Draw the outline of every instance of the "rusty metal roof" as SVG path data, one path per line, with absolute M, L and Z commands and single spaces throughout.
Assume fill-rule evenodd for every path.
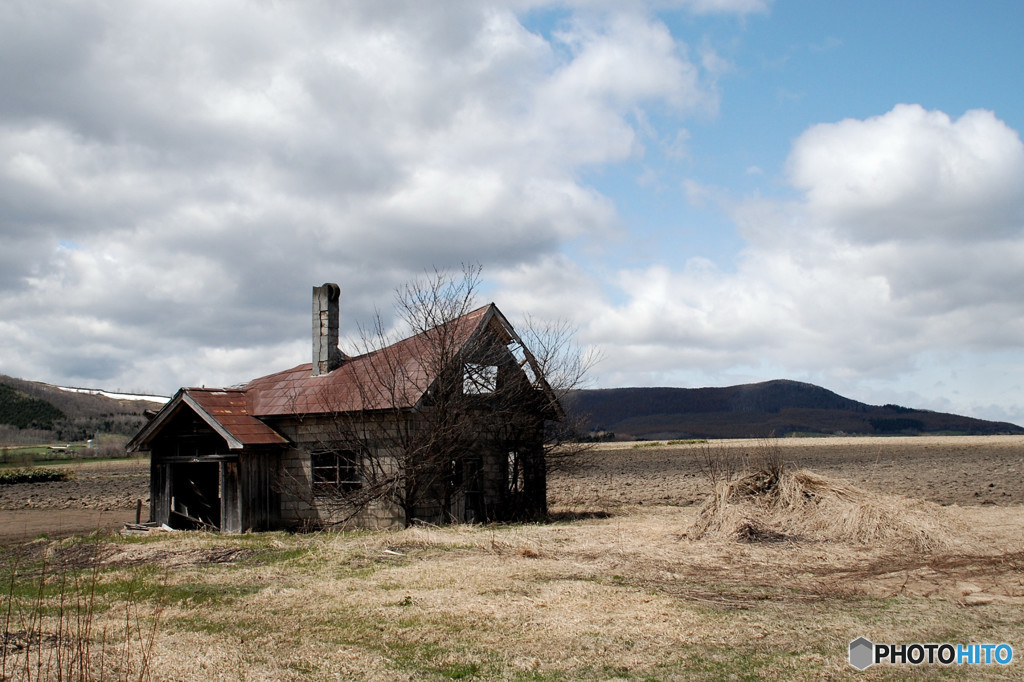
M 515 333 L 508 322 L 492 303 L 451 321 L 381 349 L 345 359 L 341 365 L 329 373 L 313 376 L 311 363 L 301 364 L 291 369 L 258 378 L 239 388 L 182 388 L 128 444 L 129 450 L 144 448 L 170 418 L 187 405 L 225 439 L 230 449 L 240 449 L 250 446 L 287 444 L 287 440 L 262 420 L 269 417 L 410 408 L 416 406 L 436 379 L 445 359 L 452 361 L 470 345 L 478 331 L 488 327 L 504 343 L 511 342 Z M 561 411 L 552 394 L 552 400 L 557 414 Z
M 246 392 L 248 413 L 257 417 L 333 413 L 414 407 L 435 380 L 438 369 L 437 356 L 453 358 L 498 311 L 490 304 L 449 322 L 376 351 L 348 358 L 336 369 L 326 374 L 313 377 L 311 362 L 290 369 L 253 380 L 242 389 Z M 442 352 L 438 352 L 439 346 L 446 346 Z
M 253 445 L 282 444 L 288 443 L 282 436 L 258 419 L 248 413 L 244 391 L 236 389 L 223 389 L 187 388 L 185 392 L 185 401 L 193 407 L 213 428 L 226 437 L 230 446 L 232 439 L 243 447 Z M 216 424 L 210 422 L 206 415 L 213 419 Z
M 286 444 L 287 440 L 271 428 L 248 413 L 244 391 L 235 389 L 182 388 L 127 444 L 126 448 L 129 452 L 148 448 L 150 443 L 160 432 L 165 424 L 170 422 L 181 410 L 190 409 L 226 440 L 229 449 L 242 449 L 249 446 Z

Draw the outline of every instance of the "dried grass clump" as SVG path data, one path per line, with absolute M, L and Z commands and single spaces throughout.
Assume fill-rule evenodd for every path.
M 853 486 L 842 480 L 825 477 L 807 470 L 793 472 L 759 471 L 716 483 L 713 493 L 701 508 L 695 521 L 685 534 L 689 539 L 727 539 L 750 542 L 804 540 L 878 546 L 885 545 L 921 552 L 952 549 L 963 530 L 963 523 L 953 512 L 936 504 L 921 500 L 875 493 Z

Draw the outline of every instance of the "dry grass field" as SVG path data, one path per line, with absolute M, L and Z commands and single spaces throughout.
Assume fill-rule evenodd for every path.
M 1024 657 L 1024 509 L 1021 494 L 1024 438 L 986 438 L 838 439 L 779 441 L 776 445 L 787 461 L 879 494 L 903 494 L 930 501 L 931 520 L 947 533 L 944 543 L 921 548 L 897 538 L 855 543 L 794 536 L 739 541 L 731 537 L 693 538 L 688 533 L 709 493 L 705 445 L 603 447 L 550 480 L 551 523 L 534 525 L 419 527 L 398 531 L 227 536 L 175 532 L 134 538 L 108 535 L 12 542 L 0 549 L 0 622 L 6 623 L 1 675 L 14 679 L 348 679 L 673 680 L 706 679 L 1024 679 L 1020 660 L 1008 666 L 875 666 L 860 674 L 847 664 L 847 643 L 862 635 L 876 642 L 1010 643 Z M 713 444 L 719 461 L 755 452 L 760 444 L 740 441 Z M 8 490 L 0 516 L 18 511 L 19 491 Z

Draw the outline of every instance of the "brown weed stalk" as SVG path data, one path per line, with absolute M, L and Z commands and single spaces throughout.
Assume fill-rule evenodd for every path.
M 3 620 L 0 660 L 0 679 L 51 680 L 74 682 L 89 682 L 93 680 L 151 680 L 150 660 L 162 609 L 158 607 L 149 626 L 145 625 L 139 602 L 133 586 L 125 601 L 125 615 L 120 629 L 123 634 L 116 644 L 116 658 L 111 661 L 108 655 L 108 630 L 104 625 L 97 652 L 93 640 L 99 607 L 97 591 L 100 569 L 95 563 L 85 571 L 62 562 L 57 570 L 44 557 L 38 572 L 23 572 L 20 565 L 15 565 L 11 572 L 2 606 Z M 32 588 L 28 598 L 20 596 L 24 587 Z

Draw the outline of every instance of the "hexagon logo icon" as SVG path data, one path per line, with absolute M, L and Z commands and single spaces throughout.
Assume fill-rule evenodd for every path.
M 849 647 L 849 661 L 850 665 L 859 670 L 864 670 L 873 664 L 873 643 L 864 637 L 860 637 L 850 642 Z

